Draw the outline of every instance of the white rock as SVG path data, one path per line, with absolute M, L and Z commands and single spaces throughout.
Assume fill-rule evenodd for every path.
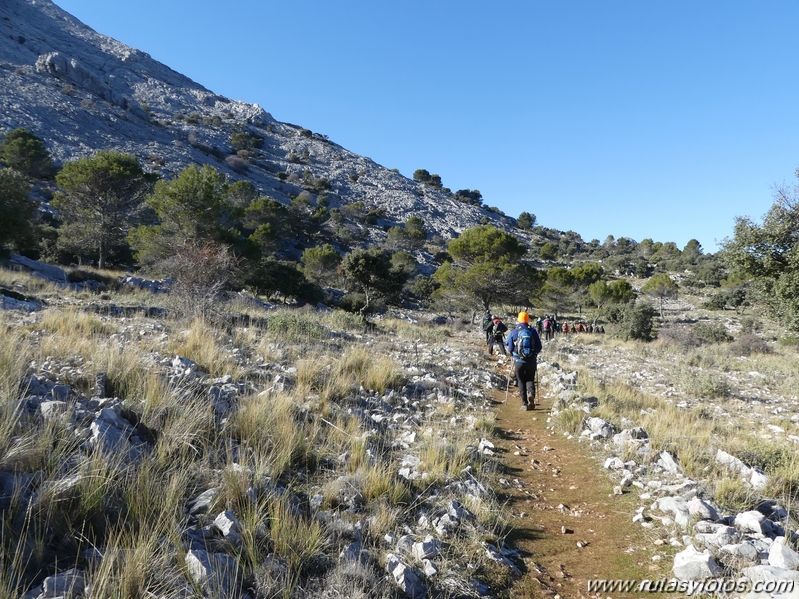
M 690 522 L 690 515 L 686 501 L 680 497 L 664 497 L 655 502 L 657 509 L 664 512 L 673 514 L 675 522 L 685 530 Z
M 741 543 L 724 545 L 719 548 L 721 552 L 740 558 L 747 560 L 753 564 L 757 564 L 759 559 L 759 553 L 756 547 L 752 543 L 746 542 Z
M 437 557 L 440 551 L 440 542 L 430 535 L 427 535 L 424 540 L 425 541 L 414 543 L 411 550 L 412 555 L 418 560 L 428 559 Z
M 674 560 L 672 571 L 677 578 L 681 580 L 703 580 L 707 578 L 719 575 L 722 571 L 711 555 L 709 551 L 698 552 L 691 544 L 683 551 L 676 554 Z
M 74 597 L 83 596 L 85 587 L 85 582 L 83 570 L 71 569 L 45 578 L 42 589 L 43 587 L 42 597 L 51 598 L 59 597 L 67 599 Z
M 386 570 L 393 578 L 398 587 L 411 599 L 424 599 L 427 595 L 427 589 L 413 571 L 406 565 L 394 554 L 388 554 L 386 557 Z
M 742 474 L 743 476 L 748 477 L 752 470 L 739 459 L 727 453 L 720 449 L 718 449 L 715 458 L 716 462 L 720 463 L 726 466 L 731 470 Z
M 789 570 L 795 570 L 799 565 L 799 553 L 785 545 L 785 537 L 780 536 L 775 539 L 770 548 L 768 558 L 768 565 Z
M 694 497 L 688 502 L 687 507 L 690 515 L 697 516 L 702 519 L 714 521 L 718 520 L 718 514 L 715 508 L 710 504 L 697 497 Z
M 423 568 L 424 575 L 429 578 L 436 575 L 438 571 L 432 562 L 428 559 L 422 560 Z
M 679 465 L 670 453 L 665 451 L 660 454 L 661 461 L 668 472 L 672 474 L 677 474 L 681 473 L 681 469 Z
M 191 550 L 186 554 L 185 561 L 188 574 L 195 583 L 205 588 L 210 595 L 216 597 L 229 597 L 233 594 L 234 588 L 244 580 L 235 558 L 226 554 L 212 554 L 202 550 Z
M 734 525 L 740 530 L 744 532 L 758 533 L 768 535 L 773 531 L 773 524 L 762 514 L 756 510 L 752 510 L 737 514 L 734 521 Z
M 42 402 L 39 407 L 43 420 L 48 421 L 56 420 L 64 414 L 67 410 L 67 403 L 63 401 L 55 401 L 51 400 Z
M 768 475 L 762 471 L 753 467 L 751 470 L 751 474 L 749 479 L 750 483 L 755 490 L 762 490 L 768 485 L 769 479 Z
M 239 522 L 231 511 L 225 510 L 218 515 L 213 522 L 212 527 L 220 532 L 223 536 L 225 538 L 235 545 L 240 545 L 242 540 L 240 533 L 241 530 Z
M 585 420 L 585 425 L 588 431 L 601 438 L 609 439 L 615 434 L 615 430 L 612 424 L 598 417 L 591 417 Z
M 767 582 L 785 580 L 792 580 L 799 583 L 799 572 L 767 565 L 758 565 L 745 568 L 740 573 L 753 582 Z

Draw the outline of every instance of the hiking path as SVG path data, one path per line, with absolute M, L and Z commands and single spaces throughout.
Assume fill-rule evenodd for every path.
M 547 397 L 543 385 L 534 411 L 521 411 L 518 391 L 511 382 L 506 403 L 505 390 L 495 391 L 493 397 L 497 411 L 496 430 L 496 450 L 506 471 L 502 479 L 504 503 L 512 515 L 513 532 L 510 541 L 529 556 L 523 560 L 527 570 L 510 592 L 513 598 L 581 598 L 604 599 L 612 597 L 667 596 L 651 592 L 625 593 L 617 591 L 589 589 L 589 580 L 658 580 L 671 577 L 669 544 L 658 537 L 659 533 L 646 529 L 631 521 L 639 504 L 637 488 L 615 496 L 612 489 L 616 484 L 586 443 L 580 443 L 552 430 L 548 412 L 555 398 Z M 509 362 L 498 361 L 494 366 L 497 372 L 507 375 Z

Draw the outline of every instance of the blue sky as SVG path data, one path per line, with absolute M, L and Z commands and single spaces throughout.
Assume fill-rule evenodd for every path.
M 695 237 L 708 252 L 732 232 L 735 215 L 759 219 L 771 205 L 773 184 L 792 183 L 799 160 L 799 78 L 795 77 L 799 55 L 799 1 L 580 0 L 557 2 L 511 0 L 492 3 L 464 0 L 386 2 L 361 0 L 275 2 L 183 0 L 123 2 L 115 0 L 56 0 L 57 4 L 94 29 L 144 51 L 215 92 L 260 105 L 279 120 L 304 126 L 409 177 L 419 167 L 440 175 L 446 187 L 480 189 L 486 202 L 513 216 L 528 210 L 545 226 L 579 232 L 586 241 L 611 236 L 676 242 L 680 247 Z

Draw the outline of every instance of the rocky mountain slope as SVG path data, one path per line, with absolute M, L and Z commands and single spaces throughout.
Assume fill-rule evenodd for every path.
M 511 225 L 513 220 L 455 199 L 449 194 L 407 178 L 300 126 L 278 122 L 260 106 L 220 96 L 156 61 L 146 54 L 92 30 L 48 0 L 5 0 L 0 7 L 0 128 L 7 131 L 22 126 L 42 138 L 57 163 L 106 150 L 116 150 L 134 154 L 151 170 L 169 178 L 191 163 L 210 164 L 236 179 L 247 178 L 264 194 L 286 202 L 319 180 L 328 180 L 330 208 L 360 201 L 369 209 L 385 208 L 383 225 L 400 223 L 414 215 L 423 217 L 429 231 L 447 238 L 477 224 L 486 216 L 497 224 Z M 237 152 L 231 145 L 232 135 L 243 132 L 264 140 L 261 148 Z

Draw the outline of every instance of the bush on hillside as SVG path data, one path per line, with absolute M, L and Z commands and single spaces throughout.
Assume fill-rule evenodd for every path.
M 358 293 L 348 293 L 339 301 L 339 307 L 344 310 L 351 313 L 374 314 L 378 314 L 384 312 L 386 308 L 385 303 L 381 300 L 371 300 L 368 307 L 366 307 L 366 298 L 364 294 Z
M 653 318 L 657 315 L 657 311 L 649 304 L 645 303 L 636 303 L 634 304 L 627 304 L 620 307 L 618 325 L 615 334 L 615 336 L 625 340 L 635 340 L 650 341 L 652 338 Z
M 750 356 L 754 354 L 769 354 L 774 352 L 764 339 L 754 334 L 744 334 L 729 346 L 729 350 L 732 355 L 739 356 Z
M 799 350 L 799 336 L 795 335 L 786 335 L 777 341 L 778 346 L 789 349 Z
M 539 255 L 542 260 L 553 260 L 557 257 L 558 251 L 558 246 L 550 242 L 546 242 L 539 250 Z
M 678 347 L 685 350 L 699 347 L 703 344 L 701 338 L 694 334 L 690 327 L 684 326 L 672 326 L 659 329 L 658 334 L 658 340 L 664 345 Z
M 18 128 L 6 134 L 0 148 L 0 159 L 5 165 L 22 174 L 36 178 L 43 178 L 52 175 L 53 167 L 51 159 L 42 140 L 26 129 Z
M 31 234 L 34 215 L 37 207 L 36 203 L 30 199 L 31 188 L 20 175 L 9 169 L 0 169 L 0 246 L 6 243 L 17 245 L 22 244 Z
M 693 326 L 693 333 L 700 339 L 708 343 L 725 343 L 733 341 L 733 337 L 725 331 L 723 324 L 719 323 L 715 324 L 708 322 L 699 322 Z

